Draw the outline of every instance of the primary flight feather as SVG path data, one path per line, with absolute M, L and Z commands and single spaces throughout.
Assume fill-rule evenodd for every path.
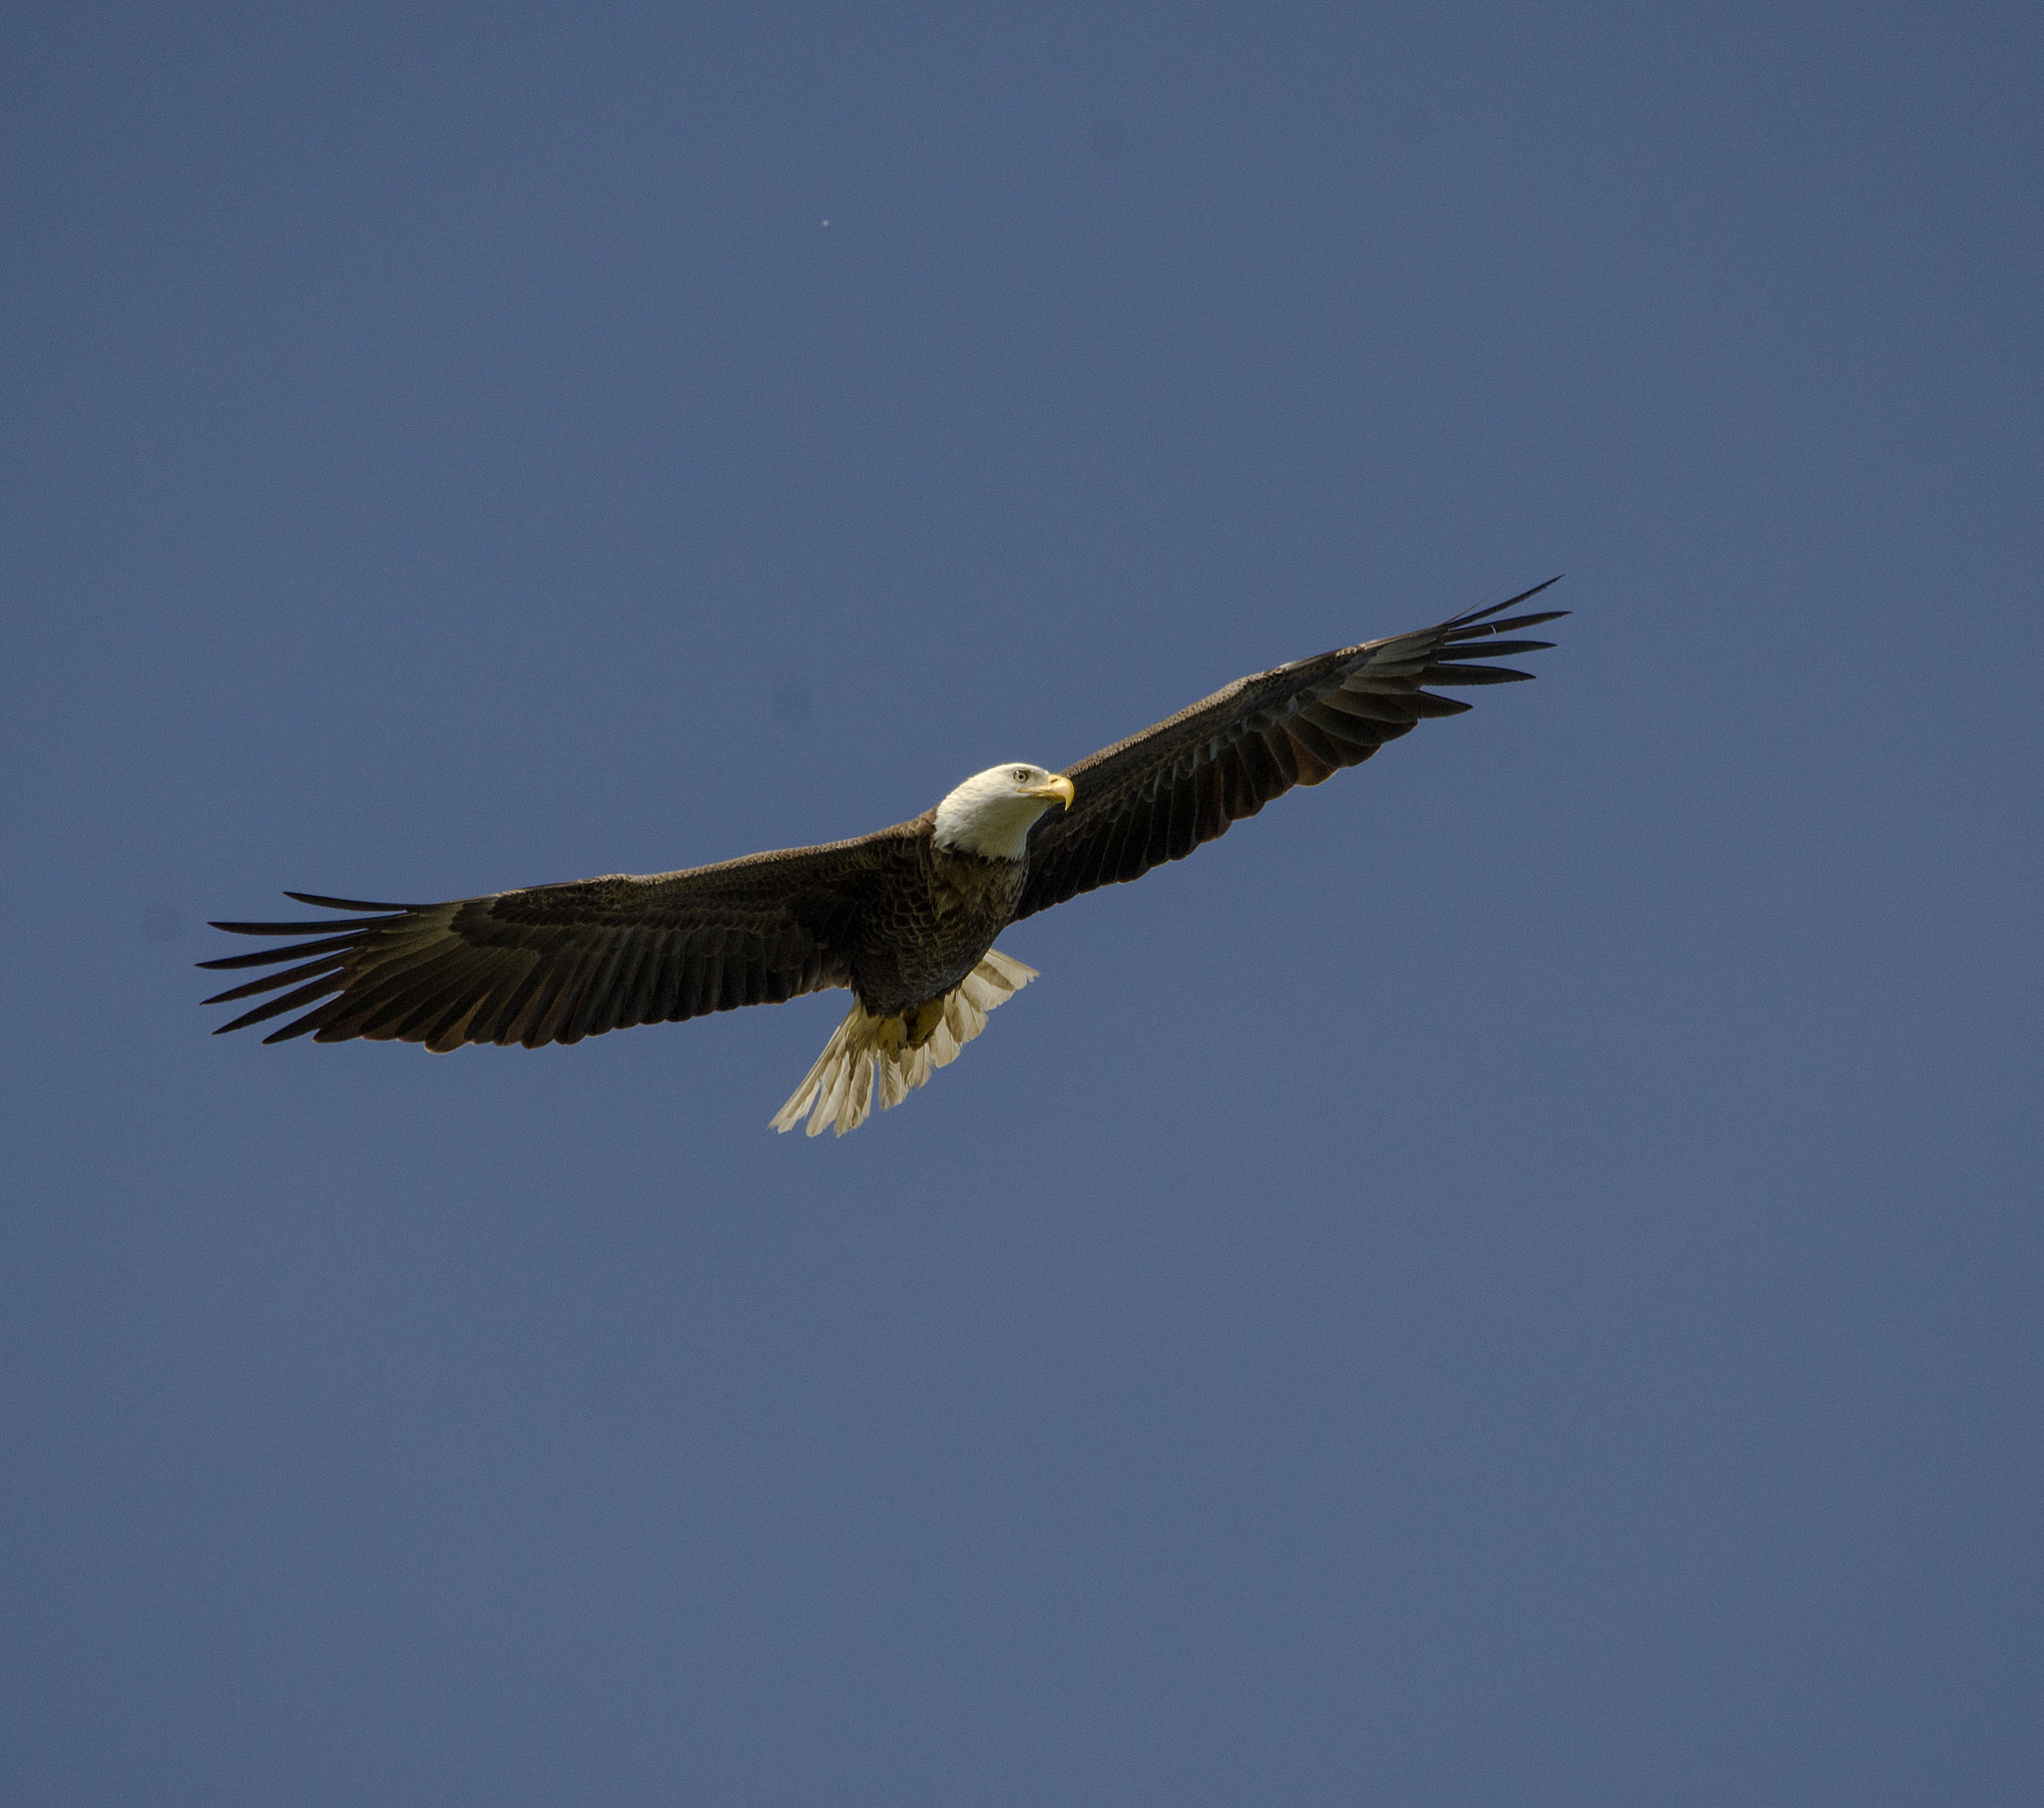
M 988 1013 L 1037 975 L 992 947 L 1007 925 L 1104 884 L 1128 881 L 1213 839 L 1294 784 L 1316 784 L 1429 717 L 1471 707 L 1427 688 L 1513 681 L 1533 675 L 1477 662 L 1543 650 L 1553 643 L 1501 638 L 1560 618 L 1565 610 L 1496 619 L 1548 588 L 1546 583 L 1497 606 L 1249 677 L 1059 774 L 1019 761 L 969 777 L 923 816 L 855 839 L 653 876 L 616 875 L 427 905 L 382 904 L 289 892 L 286 897 L 353 916 L 286 923 L 215 923 L 240 935 L 314 938 L 199 964 L 210 969 L 276 968 L 206 1001 L 216 1005 L 281 992 L 221 1027 L 221 1034 L 303 1010 L 264 1040 L 404 1040 L 444 1053 L 467 1043 L 539 1045 L 846 987 L 857 1001 L 771 1127 L 852 1130 L 869 1116 L 876 1084 L 882 1108 L 896 1104 L 981 1031 Z

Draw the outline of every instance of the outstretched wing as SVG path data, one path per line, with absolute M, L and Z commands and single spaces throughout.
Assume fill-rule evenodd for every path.
M 1329 653 L 1238 680 L 1170 718 L 1065 770 L 1077 792 L 1072 807 L 1040 821 L 1030 838 L 1030 873 L 1017 916 L 1025 917 L 1105 884 L 1134 880 L 1158 864 L 1183 857 L 1295 784 L 1317 784 L 1341 767 L 1357 764 L 1425 717 L 1462 712 L 1471 704 L 1432 694 L 1426 688 L 1526 680 L 1531 673 L 1462 662 L 1541 651 L 1554 643 L 1497 638 L 1560 618 L 1565 610 L 1494 619 L 1547 589 L 1553 579 L 1504 603 L 1462 615 L 1430 628 Z
M 909 858 L 914 823 L 849 842 L 756 855 L 729 863 L 649 877 L 618 875 L 428 905 L 381 904 L 286 892 L 301 903 L 367 915 L 286 923 L 218 922 L 214 927 L 250 936 L 313 936 L 285 947 L 199 963 L 210 970 L 290 965 L 221 993 L 208 1004 L 226 1003 L 289 989 L 220 1028 L 222 1034 L 311 1006 L 264 1041 L 276 1042 L 311 1033 L 317 1041 L 404 1040 L 444 1053 L 466 1043 L 570 1044 L 609 1030 L 769 1002 L 848 983 L 849 946 L 865 899 L 891 866 Z

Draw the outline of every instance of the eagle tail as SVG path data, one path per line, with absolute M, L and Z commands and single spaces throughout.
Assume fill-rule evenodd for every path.
M 990 949 L 970 975 L 944 997 L 941 1021 L 920 1048 L 909 1046 L 908 1026 L 901 1016 L 875 1018 L 855 1002 L 799 1087 L 770 1122 L 770 1128 L 785 1133 L 808 1113 L 807 1134 L 813 1136 L 829 1126 L 840 1135 L 862 1124 L 871 1113 L 876 1076 L 882 1109 L 889 1109 L 925 1083 L 934 1070 L 948 1064 L 985 1026 L 988 1014 L 1038 975 L 1036 970 Z

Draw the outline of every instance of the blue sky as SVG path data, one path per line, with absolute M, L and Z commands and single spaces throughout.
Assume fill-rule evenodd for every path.
M 2004 1802 L 2044 1765 L 2039 1158 L 2040 24 L 2033 8 L 744 7 L 15 7 L 1 52 L 5 922 L 16 1033 L 4 1046 L 0 1782 L 31 1802 Z M 840 1142 L 766 1130 L 842 1011 L 831 997 L 533 1053 L 209 1041 L 206 918 L 273 915 L 279 888 L 428 899 L 830 839 L 908 817 L 997 759 L 1065 765 L 1255 669 L 1431 620 L 1563 570 L 1567 620 L 1538 672 L 1164 871 L 1025 923 L 1002 946 L 1044 975 L 919 1096 Z

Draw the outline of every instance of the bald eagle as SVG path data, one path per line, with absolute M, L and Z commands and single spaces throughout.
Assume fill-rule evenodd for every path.
M 1128 881 L 1213 839 L 1295 784 L 1316 784 L 1427 718 L 1471 707 L 1425 688 L 1506 682 L 1533 675 L 1469 661 L 1543 651 L 1554 643 L 1501 637 L 1560 618 L 1565 610 L 1496 619 L 1549 587 L 1546 583 L 1499 605 L 1242 678 L 1177 714 L 1058 773 L 1018 760 L 971 776 L 920 817 L 858 838 L 652 876 L 615 875 L 432 904 L 388 904 L 286 892 L 301 904 L 363 915 L 282 923 L 221 922 L 212 926 L 245 936 L 313 938 L 199 964 L 211 970 L 291 965 L 217 994 L 211 1005 L 283 991 L 220 1028 L 223 1034 L 312 1006 L 264 1040 L 404 1040 L 443 1053 L 470 1042 L 535 1046 L 845 987 L 856 1001 L 771 1128 L 849 1130 L 869 1117 L 876 1084 L 883 1109 L 900 1102 L 982 1030 L 988 1013 L 1037 975 L 992 946 L 1008 925 L 1105 884 Z

